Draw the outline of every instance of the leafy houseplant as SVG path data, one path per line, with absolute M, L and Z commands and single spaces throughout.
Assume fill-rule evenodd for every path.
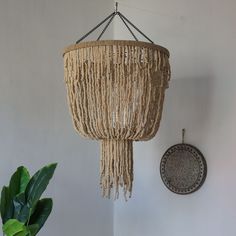
M 43 226 L 51 212 L 52 211 L 53 203 L 52 199 L 48 198 L 40 199 L 41 196 L 48 184 L 53 175 L 57 165 L 56 163 L 44 167 L 38 171 L 30 178 L 29 172 L 26 168 L 22 166 L 18 168 L 12 176 L 8 187 L 4 186 L 1 193 L 0 209 L 3 226 L 3 234 L 6 236 L 35 236 Z

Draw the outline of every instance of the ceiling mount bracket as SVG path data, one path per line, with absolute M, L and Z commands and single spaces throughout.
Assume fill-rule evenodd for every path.
M 115 8 L 114 12 L 109 15 L 97 25 L 93 28 L 87 33 L 78 40 L 76 42 L 77 45 L 79 43 L 87 37 L 102 25 L 106 22 L 108 22 L 107 23 L 100 34 L 97 39 L 97 41 L 100 40 L 103 35 L 115 17 L 117 15 L 118 15 L 128 30 L 137 42 L 139 40 L 131 29 L 131 27 L 133 28 L 145 38 L 151 43 L 155 43 L 148 37 L 137 27 L 127 18 L 120 12 L 118 10 L 118 2 L 115 3 Z

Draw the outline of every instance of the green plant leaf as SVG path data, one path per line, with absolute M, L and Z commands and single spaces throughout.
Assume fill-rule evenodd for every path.
M 13 235 L 15 236 L 31 236 L 29 231 L 27 229 L 26 231 L 22 231 L 16 234 Z
M 0 209 L 1 213 L 2 223 L 5 224 L 8 220 L 12 218 L 13 214 L 13 203 L 11 197 L 10 192 L 8 187 L 4 186 L 2 189 L 1 196 Z
M 14 197 L 13 201 L 14 207 L 14 218 L 18 218 L 16 217 L 20 214 L 21 210 L 25 204 L 25 194 L 23 193 L 22 193 L 18 194 L 18 195 Z
M 28 231 L 30 232 L 30 236 L 35 236 L 39 230 L 39 225 L 35 224 L 27 226 Z
M 31 215 L 29 223 L 32 224 L 37 224 L 39 227 L 37 232 L 42 228 L 49 216 L 52 210 L 53 204 L 53 203 L 52 199 L 46 198 L 45 199 L 39 200 L 35 208 L 35 210 L 33 214 Z
M 44 167 L 37 172 L 36 173 L 30 180 L 26 188 L 25 193 L 26 201 L 29 207 L 32 208 L 37 202 L 46 188 L 48 184 L 54 173 L 57 164 L 55 163 Z
M 26 228 L 24 224 L 20 222 L 15 219 L 11 219 L 7 221 L 3 226 L 3 231 L 6 236 L 13 236 L 18 235 L 23 236 L 27 236 L 29 233 L 28 229 Z M 20 233 L 22 234 L 19 234 Z
M 57 164 L 52 164 L 41 168 L 30 180 L 30 175 L 25 167 L 19 167 L 16 172 L 12 176 L 10 182 L 9 187 L 4 186 L 1 193 L 0 210 L 2 218 L 3 224 L 3 229 L 4 235 L 9 236 L 35 236 L 45 223 L 51 212 L 53 204 L 51 199 L 45 199 L 39 200 L 42 194 L 46 188 L 55 171 Z
M 12 218 L 14 213 L 13 198 L 19 193 L 23 192 L 25 189 L 27 184 L 28 184 L 30 177 L 28 172 L 26 168 L 22 166 L 20 166 L 12 176 L 10 182 L 9 187 L 4 186 L 2 190 L 0 207 L 1 211 L 1 215 L 3 224 L 7 221 Z
M 24 192 L 23 192 L 14 197 L 13 201 L 14 207 L 14 218 L 23 223 L 26 223 L 30 216 L 30 212 L 31 210 L 26 203 L 25 196 Z
M 0 207 L 1 215 L 2 219 L 3 219 L 6 209 L 7 202 L 8 196 L 8 189 L 5 185 L 2 189 L 1 196 L 1 200 Z
M 8 203 L 9 196 L 9 192 L 8 187 L 4 186 L 2 189 L 1 194 L 1 199 L 0 206 L 1 216 L 3 220 L 5 214 Z
M 10 193 L 12 197 L 12 198 L 18 194 L 24 192 L 28 183 L 30 180 L 30 176 L 27 169 L 25 167 L 21 166 L 22 167 L 19 167 L 13 175 L 12 175 L 9 186 Z

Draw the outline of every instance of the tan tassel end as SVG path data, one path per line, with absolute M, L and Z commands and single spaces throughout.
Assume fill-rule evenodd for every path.
M 117 199 L 119 196 L 119 187 L 123 188 L 125 199 L 130 198 L 132 193 L 133 171 L 133 150 L 132 141 L 128 140 L 101 140 L 101 148 L 100 179 L 102 194 L 104 197 Z

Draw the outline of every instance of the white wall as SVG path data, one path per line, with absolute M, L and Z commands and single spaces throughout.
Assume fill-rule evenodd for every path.
M 98 144 L 82 138 L 75 133 L 68 110 L 65 87 L 63 79 L 63 63 L 62 52 L 64 47 L 74 42 L 112 10 L 113 4 L 110 0 L 101 0 L 97 1 L 89 0 L 0 0 L 0 154 L 0 186 L 6 184 L 12 172 L 20 165 L 26 165 L 33 172 L 42 166 L 51 162 L 59 162 L 55 177 L 48 187 L 47 195 L 53 197 L 55 202 L 54 210 L 49 220 L 39 235 L 63 236 L 68 235 L 74 235 L 89 236 L 93 235 L 104 236 L 111 236 L 113 232 L 113 209 L 112 202 L 101 199 L 99 188 L 99 157 Z
M 127 0 L 120 3 L 120 10 L 134 22 L 157 43 L 167 47 L 171 52 L 172 79 L 167 94 L 161 127 L 157 137 L 150 142 L 136 143 L 134 152 L 135 160 L 135 179 L 133 197 L 126 203 L 121 199 L 114 204 L 114 236 L 120 236 L 212 236 L 236 236 L 236 206 L 235 169 L 236 163 L 235 150 L 236 134 L 235 81 L 236 67 L 236 30 L 234 26 L 236 21 L 236 4 L 234 0 L 221 1 L 217 0 L 179 0 L 175 1 L 165 0 Z M 40 235 L 76 235 L 89 236 L 94 235 L 109 236 L 113 235 L 113 202 L 101 199 L 99 191 L 99 152 L 97 143 L 81 138 L 73 129 L 67 106 L 63 74 L 62 48 L 75 40 L 111 11 L 113 2 L 108 0 L 91 1 L 59 0 L 0 0 L 0 153 L 0 185 L 5 184 L 16 167 L 23 164 L 33 172 L 43 165 L 55 161 L 60 162 L 55 176 L 48 189 L 47 194 L 55 199 L 54 211 Z M 159 174 L 159 164 L 161 156 L 168 147 L 180 141 L 182 127 L 187 129 L 186 140 L 201 149 L 205 156 L 208 164 L 208 175 L 205 183 L 201 189 L 195 193 L 187 196 L 176 195 L 168 191 L 161 181 Z M 115 38 L 128 38 L 129 35 L 117 21 L 114 34 Z
M 217 0 L 179 0 L 175 1 L 165 0 L 127 0 L 120 3 L 120 10 L 134 22 L 157 43 L 167 47 L 171 52 L 172 80 L 166 94 L 165 106 L 160 130 L 157 137 L 150 142 L 136 143 L 134 153 L 134 163 L 135 178 L 133 198 L 127 202 L 116 201 L 114 211 L 114 228 L 115 236 L 200 236 L 236 236 L 236 230 L 236 156 L 235 152 L 236 140 L 236 95 L 235 91 L 236 85 L 236 29 L 235 25 L 236 19 L 236 2 L 232 0 L 221 1 Z M 161 157 L 166 149 L 170 146 L 181 141 L 181 128 L 187 128 L 186 141 L 197 146 L 205 155 L 208 166 L 208 175 L 205 183 L 200 190 L 190 195 L 183 196 L 172 193 L 165 187 L 160 178 L 159 171 L 159 165 Z M 129 35 L 118 22 L 115 27 L 115 38 L 125 38 Z

